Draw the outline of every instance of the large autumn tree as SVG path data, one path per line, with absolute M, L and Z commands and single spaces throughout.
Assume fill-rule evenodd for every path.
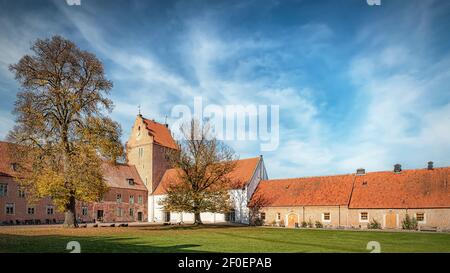
M 9 67 L 21 87 L 15 105 L 16 125 L 9 134 L 9 140 L 16 145 L 12 145 L 11 155 L 20 167 L 19 181 L 32 198 L 51 197 L 57 208 L 65 213 L 64 227 L 76 227 L 76 201 L 98 201 L 108 189 L 104 180 L 101 166 L 103 161 L 114 161 L 123 156 L 123 148 L 120 140 L 121 130 L 120 125 L 107 116 L 113 107 L 113 102 L 107 98 L 113 83 L 105 78 L 103 65 L 94 54 L 81 50 L 71 41 L 58 36 L 48 39 L 38 39 L 31 48 L 33 54 L 22 57 L 17 64 L 13 64 Z
M 233 182 L 230 174 L 235 168 L 237 159 L 232 149 L 224 143 L 220 141 L 212 134 L 211 125 L 207 122 L 201 123 L 196 120 L 192 120 L 179 128 L 183 138 L 178 142 L 179 150 L 170 150 L 167 154 L 170 165 L 177 170 L 177 175 L 167 188 L 167 196 L 161 202 L 165 210 L 176 212 L 187 212 L 195 214 L 195 224 L 202 224 L 201 215 L 202 212 L 217 212 L 224 213 L 229 211 L 231 207 L 231 201 L 228 189 Z

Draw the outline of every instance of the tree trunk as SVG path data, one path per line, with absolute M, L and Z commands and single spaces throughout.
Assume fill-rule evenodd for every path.
M 78 226 L 76 219 L 76 201 L 74 196 L 70 197 L 69 203 L 66 207 L 65 215 L 65 219 L 63 225 L 63 227 L 68 228 L 73 228 Z
M 201 225 L 203 224 L 201 220 L 200 212 L 195 212 L 195 219 L 194 224 L 197 225 Z

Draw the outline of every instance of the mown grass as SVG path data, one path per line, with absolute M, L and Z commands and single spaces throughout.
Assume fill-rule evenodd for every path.
M 366 248 L 368 241 L 378 241 L 381 245 L 381 252 L 450 252 L 450 234 L 440 233 L 381 232 L 330 230 L 316 230 L 243 227 L 209 226 L 199 227 L 185 226 L 177 227 L 142 227 L 112 228 L 63 229 L 64 228 L 22 227 L 0 228 L 0 252 L 29 252 L 33 253 L 50 252 L 68 252 L 65 247 L 69 241 L 78 241 L 81 245 L 81 252 L 155 252 L 164 253 L 187 252 L 250 252 L 254 253 L 267 252 L 370 252 Z

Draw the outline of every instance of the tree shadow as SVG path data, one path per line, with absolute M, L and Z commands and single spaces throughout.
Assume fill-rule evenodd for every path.
M 248 227 L 247 225 L 221 224 L 205 224 L 201 225 L 187 224 L 184 224 L 180 225 L 161 225 L 155 226 L 138 228 L 141 230 L 153 230 L 151 231 L 158 230 L 193 230 L 212 229 L 231 229 L 235 228 Z
M 142 238 L 133 236 L 127 237 L 95 236 L 84 237 L 78 236 L 42 235 L 36 235 L 28 236 L 20 235 L 0 234 L 0 252 L 3 253 L 68 253 L 72 250 L 66 250 L 67 244 L 71 241 L 76 241 L 80 243 L 82 253 L 171 253 L 206 253 L 206 251 L 200 251 L 191 248 L 200 247 L 202 245 L 194 244 L 186 244 L 166 246 L 157 246 L 153 245 L 149 242 L 142 241 Z

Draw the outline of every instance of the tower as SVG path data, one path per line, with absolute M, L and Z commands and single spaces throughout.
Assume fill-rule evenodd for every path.
M 135 166 L 142 180 L 146 186 L 150 195 L 155 189 L 156 189 L 164 173 L 169 167 L 165 158 L 166 150 L 169 149 L 177 149 L 177 145 L 172 136 L 167 124 L 163 124 L 144 118 L 140 113 L 136 118 L 126 145 L 126 151 L 128 164 Z

